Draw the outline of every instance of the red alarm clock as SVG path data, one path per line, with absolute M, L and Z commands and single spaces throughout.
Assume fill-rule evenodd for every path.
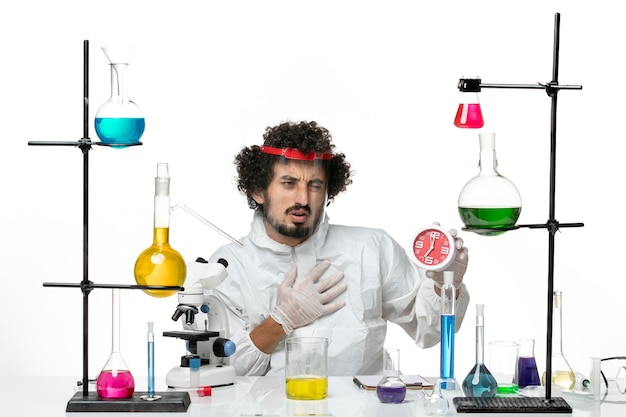
M 415 232 L 411 241 L 411 259 L 420 267 L 427 270 L 440 271 L 444 270 L 455 260 L 455 244 L 454 237 L 447 230 L 436 224 L 432 224 L 419 229 Z

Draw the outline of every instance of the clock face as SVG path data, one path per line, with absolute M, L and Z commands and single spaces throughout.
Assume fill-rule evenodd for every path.
M 444 270 L 454 259 L 454 242 L 452 236 L 444 230 L 433 226 L 429 226 L 417 232 L 412 242 L 412 252 L 414 259 L 420 267 L 429 270 Z

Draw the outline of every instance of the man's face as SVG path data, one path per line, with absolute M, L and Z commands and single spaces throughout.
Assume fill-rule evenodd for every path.
M 327 185 L 325 172 L 321 164 L 305 161 L 297 161 L 289 160 L 285 163 L 275 163 L 274 168 L 274 175 L 266 191 L 254 194 L 255 201 L 263 206 L 266 230 L 269 236 L 277 242 L 294 246 L 304 241 L 314 232 L 322 217 L 326 196 Z

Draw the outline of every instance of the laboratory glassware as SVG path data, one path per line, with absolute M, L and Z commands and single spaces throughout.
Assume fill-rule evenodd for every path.
M 497 229 L 508 228 L 515 226 L 521 212 L 521 196 L 513 182 L 498 173 L 497 164 L 494 133 L 480 133 L 479 138 L 480 147 L 479 168 L 479 174 L 468 181 L 460 192 L 458 199 L 458 209 L 460 217 L 468 230 L 487 236 L 495 236 L 504 232 Z
M 406 385 L 400 376 L 400 367 L 399 363 L 400 357 L 400 351 L 397 349 L 385 349 L 384 356 L 384 366 L 383 375 L 376 388 L 376 392 L 379 400 L 383 403 L 401 403 L 404 401 L 406 394 Z
M 126 144 L 137 144 L 144 133 L 145 127 L 145 119 L 141 110 L 128 96 L 128 69 L 130 60 L 134 50 L 134 46 L 114 46 L 101 48 L 110 62 L 111 78 L 111 96 L 97 111 L 94 124 L 97 135 L 102 143 L 120 147 Z
M 484 304 L 476 304 L 476 363 L 462 382 L 462 387 L 464 394 L 468 397 L 494 397 L 497 393 L 497 382 L 484 363 Z
M 426 416 L 447 415 L 449 407 L 448 399 L 444 397 L 442 391 L 443 387 L 455 385 L 455 379 L 439 379 L 433 387 L 433 391 L 429 392 L 425 390 L 423 400 L 422 400 Z
M 158 163 L 155 181 L 154 212 L 154 228 L 152 245 L 141 253 L 137 258 L 134 269 L 135 280 L 139 285 L 162 286 L 182 286 L 186 277 L 186 264 L 181 254 L 170 246 L 169 239 L 170 211 L 170 180 L 167 163 Z M 167 297 L 177 292 L 173 290 L 150 289 L 144 291 L 148 294 L 155 297 Z
M 459 128 L 471 128 L 476 129 L 484 127 L 484 121 L 477 93 L 480 91 L 480 78 L 473 76 L 468 77 L 463 77 L 462 81 L 476 86 L 476 88 L 470 88 L 466 87 L 462 91 L 461 101 L 458 107 L 454 121 L 454 125 Z
M 574 373 L 563 353 L 562 324 L 562 291 L 553 291 L 553 349 L 551 367 L 551 378 L 552 386 L 560 390 L 573 391 L 576 380 Z M 547 377 L 545 371 L 542 376 L 543 385 L 547 384 Z
M 516 381 L 516 375 L 518 348 L 518 343 L 514 341 L 501 340 L 503 341 L 493 341 L 489 343 L 489 361 L 488 365 L 491 373 L 497 383 L 497 390 L 498 394 L 514 394 L 518 393 L 519 388 Z
M 120 351 L 120 289 L 115 287 L 112 291 L 112 350 L 110 356 L 105 364 L 96 381 L 97 395 L 103 398 L 128 398 L 132 397 L 135 387 L 134 379 L 132 374 L 124 361 Z
M 440 352 L 440 379 L 454 379 L 454 347 L 455 325 L 455 307 L 456 291 L 453 285 L 454 271 L 444 271 L 444 284 L 441 289 L 441 320 L 440 327 L 441 331 Z M 448 386 L 442 386 L 445 390 Z
M 141 396 L 140 399 L 148 401 L 154 401 L 159 400 L 163 397 L 155 393 L 154 360 L 154 341 L 153 322 L 148 322 L 148 329 L 147 338 L 148 348 L 147 352 L 148 360 L 148 387 L 147 394 Z
M 539 386 L 541 383 L 537 367 L 534 351 L 535 340 L 531 338 L 521 338 L 519 342 L 516 375 L 517 384 L 519 388 L 524 388 L 528 386 Z

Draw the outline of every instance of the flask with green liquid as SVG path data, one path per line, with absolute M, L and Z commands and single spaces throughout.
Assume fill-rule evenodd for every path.
M 495 146 L 495 133 L 481 133 L 479 135 L 480 147 L 479 174 L 466 183 L 461 192 L 458 199 L 458 208 L 460 216 L 465 225 L 467 230 L 486 236 L 493 236 L 501 234 L 508 228 L 515 226 L 521 212 L 521 196 L 516 186 L 508 179 L 498 173 Z

